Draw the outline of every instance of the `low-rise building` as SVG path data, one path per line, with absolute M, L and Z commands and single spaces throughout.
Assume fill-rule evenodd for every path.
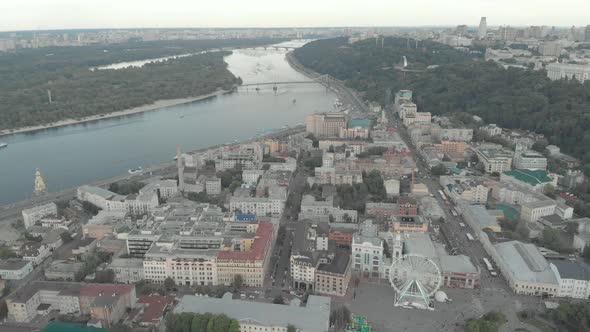
M 374 218 L 375 220 L 382 221 L 390 220 L 393 215 L 399 214 L 399 209 L 398 204 L 394 203 L 379 203 L 367 202 L 365 206 L 365 214 Z
M 48 245 L 38 242 L 27 242 L 22 245 L 20 249 L 20 254 L 24 260 L 27 260 L 32 262 L 34 266 L 41 264 L 45 259 L 51 255 L 51 249 Z
M 461 200 L 474 204 L 484 204 L 487 202 L 489 189 L 486 184 L 484 178 L 453 176 L 440 176 L 440 183 L 443 187 L 446 194 L 456 203 Z
M 515 155 L 514 160 L 514 167 L 518 169 L 539 170 L 546 170 L 547 166 L 547 158 L 541 154 L 533 150 L 529 150 Z
M 383 268 L 384 254 L 384 244 L 382 239 L 377 236 L 375 225 L 373 225 L 371 221 L 366 221 L 361 227 L 360 231 L 353 236 L 352 249 L 351 255 L 352 259 L 352 271 L 365 277 L 378 278 L 381 276 Z
M 66 282 L 34 281 L 21 288 L 7 297 L 8 315 L 9 319 L 19 322 L 29 322 L 39 313 L 38 308 L 44 308 L 43 311 L 59 310 L 60 314 L 66 314 L 89 315 L 91 319 L 101 320 L 103 326 L 109 327 L 123 317 L 128 308 L 133 308 L 136 302 L 135 285 L 93 284 Z
M 550 265 L 556 276 L 559 286 L 557 297 L 564 297 L 582 299 L 586 299 L 590 298 L 590 266 L 582 262 L 574 262 L 566 260 L 551 260 Z
M 236 197 L 234 196 L 230 198 L 229 207 L 230 211 L 239 211 L 243 213 L 250 213 L 255 214 L 259 216 L 276 215 L 282 214 L 284 208 L 285 200 L 281 198 L 261 197 Z
M 115 276 L 114 281 L 118 283 L 136 283 L 140 281 L 145 279 L 144 272 L 144 265 L 142 259 L 134 258 L 116 258 L 109 264 L 108 268 L 112 270 Z
M 23 209 L 21 213 L 23 218 L 23 222 L 26 230 L 27 229 L 34 225 L 38 221 L 40 221 L 43 217 L 50 216 L 57 216 L 57 205 L 52 202 L 44 204 L 35 206 L 27 209 Z
M 500 232 L 501 228 L 497 221 L 495 217 L 488 212 L 485 207 L 480 205 L 476 205 L 460 204 L 459 207 L 466 223 L 473 229 L 475 233 L 476 238 L 480 232 L 484 229 L 488 228 L 494 232 Z
M 329 255 L 320 259 L 315 271 L 315 292 L 319 294 L 342 296 L 346 295 L 351 276 L 350 255 L 342 252 L 338 252 L 334 255 Z
M 71 281 L 75 280 L 76 274 L 80 271 L 83 266 L 83 262 L 75 262 L 64 260 L 56 260 L 51 263 L 49 267 L 46 267 L 44 272 L 46 280 L 56 280 Z
M 486 173 L 500 173 L 511 170 L 513 156 L 513 152 L 502 148 L 501 146 L 494 144 L 481 144 L 481 145 L 473 149 L 477 155 L 479 159 L 483 164 Z
M 509 284 L 515 293 L 519 294 L 540 296 L 544 295 L 549 296 L 557 296 L 559 289 L 558 281 L 550 265 L 534 244 L 528 244 L 517 241 L 510 241 L 494 244 L 493 246 L 496 253 L 496 257 L 492 257 Z
M 570 80 L 575 79 L 582 83 L 590 79 L 590 65 L 586 64 L 581 65 L 579 64 L 557 63 L 551 63 L 546 67 L 547 71 L 547 75 L 549 79 L 554 80 L 558 80 L 566 78 Z
M 479 129 L 487 134 L 487 135 L 492 136 L 498 136 L 502 134 L 502 128 L 497 126 L 496 124 L 489 124 L 487 125 L 479 128 Z
M 178 285 L 186 285 L 190 286 L 203 285 L 218 285 L 216 258 L 218 250 L 202 250 L 182 249 L 177 246 L 172 247 L 166 246 L 153 246 L 147 252 L 143 260 L 143 274 L 145 279 L 157 284 L 163 284 L 167 278 L 171 278 Z M 121 272 L 122 279 L 132 279 L 138 277 L 132 274 L 135 271 L 127 269 Z
M 8 259 L 4 260 L 0 260 L 0 278 L 6 280 L 20 280 L 24 278 L 33 271 L 33 265 L 31 261 L 22 259 Z
M 393 224 L 392 222 L 391 232 L 415 232 L 424 233 L 428 231 L 429 223 L 422 218 L 421 216 L 417 215 L 398 215 L 392 216 Z
M 298 332 L 327 332 L 329 328 L 330 304 L 332 300 L 328 297 L 309 295 L 306 306 L 272 304 L 261 302 L 244 301 L 232 299 L 232 294 L 227 293 L 221 299 L 217 298 L 187 295 L 183 296 L 174 310 L 175 314 L 188 313 L 203 313 L 222 314 L 238 321 L 240 332 L 254 331 L 287 332 L 289 325 L 295 326 Z
M 505 171 L 501 174 L 500 181 L 504 183 L 513 183 L 517 185 L 523 186 L 535 191 L 542 192 L 547 184 L 548 185 L 557 186 L 557 177 L 551 177 L 549 173 L 543 170 L 514 169 L 514 170 Z
M 540 201 L 526 202 L 521 205 L 521 209 L 520 218 L 525 221 L 530 222 L 536 222 L 540 217 L 547 216 L 554 214 L 556 209 L 557 203 L 553 200 L 542 200 Z
M 221 179 L 217 177 L 209 177 L 205 179 L 205 190 L 208 195 L 219 195 L 221 192 L 222 188 L 221 183 Z
M 230 285 L 233 283 L 236 275 L 241 275 L 244 285 L 248 287 L 262 287 L 264 283 L 264 278 L 269 264 L 271 247 L 274 239 L 273 224 L 266 222 L 260 222 L 256 231 L 256 235 L 250 249 L 246 251 L 221 251 L 217 253 L 217 275 L 219 284 Z

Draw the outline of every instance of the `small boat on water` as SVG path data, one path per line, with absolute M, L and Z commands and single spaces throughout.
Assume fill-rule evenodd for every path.
M 0 149 L 5 148 L 9 145 L 6 143 L 0 143 Z
M 142 172 L 143 170 L 144 169 L 140 166 L 138 167 L 133 169 L 129 169 L 128 172 L 130 174 L 137 174 Z

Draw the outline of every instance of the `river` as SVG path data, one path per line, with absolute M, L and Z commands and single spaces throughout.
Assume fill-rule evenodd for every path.
M 244 87 L 233 93 L 201 101 L 168 107 L 143 113 L 27 133 L 1 137 L 0 141 L 8 143 L 8 147 L 0 150 L 0 205 L 31 197 L 33 188 L 35 167 L 40 169 L 49 191 L 57 191 L 125 173 L 132 168 L 153 165 L 172 160 L 177 146 L 181 145 L 184 151 L 251 138 L 261 131 L 303 123 L 305 115 L 318 111 L 329 111 L 336 97 L 321 84 L 305 84 L 279 85 L 276 95 L 271 86 L 261 86 L 258 93 L 254 87 Z M 242 78 L 244 84 L 274 81 L 305 81 L 306 77 L 292 69 L 285 59 L 286 50 L 243 49 L 235 51 L 225 59 L 234 75 Z

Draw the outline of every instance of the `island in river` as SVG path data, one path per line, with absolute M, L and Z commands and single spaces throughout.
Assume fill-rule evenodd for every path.
M 241 79 L 230 72 L 223 58 L 231 53 L 219 48 L 253 46 L 271 43 L 271 39 L 252 39 L 248 40 L 191 41 L 136 43 L 74 47 L 61 47 L 20 50 L 0 56 L 0 71 L 2 77 L 0 87 L 0 132 L 6 134 L 94 120 L 107 114 L 137 112 L 180 103 L 186 98 L 193 100 L 207 97 L 219 91 L 229 91 L 241 83 Z M 130 66 L 126 68 L 99 70 L 92 69 L 122 60 L 129 61 L 150 58 L 152 56 L 172 56 L 166 60 L 148 63 L 141 67 Z M 194 54 L 190 56 L 173 57 L 180 54 Z M 202 52 L 207 49 L 212 52 Z

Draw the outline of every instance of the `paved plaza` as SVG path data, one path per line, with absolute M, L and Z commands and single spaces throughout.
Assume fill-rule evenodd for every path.
M 394 291 L 388 284 L 377 284 L 361 283 L 355 291 L 354 298 L 346 301 L 350 309 L 354 314 L 366 315 L 374 331 L 418 332 L 423 331 L 464 331 L 464 324 L 467 319 L 478 318 L 485 313 L 492 310 L 501 311 L 508 318 L 508 322 L 502 326 L 501 331 L 514 331 L 519 328 L 524 328 L 529 331 L 538 331 L 533 327 L 522 324 L 516 317 L 517 312 L 526 308 L 535 310 L 541 304 L 539 299 L 518 297 L 502 288 L 494 288 L 483 290 L 443 289 L 452 301 L 447 303 L 434 303 L 435 307 L 434 311 L 415 309 L 408 309 L 401 307 L 394 307 Z

